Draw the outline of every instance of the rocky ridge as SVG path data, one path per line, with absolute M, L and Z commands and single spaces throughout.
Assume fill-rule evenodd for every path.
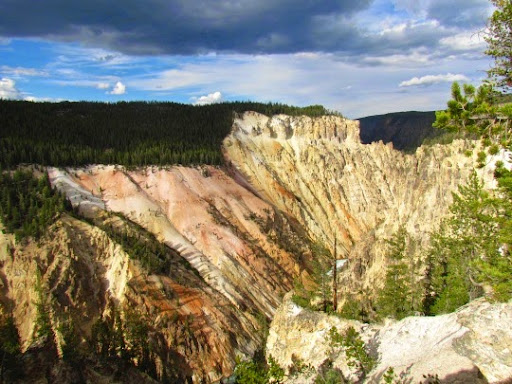
M 348 363 L 345 353 L 340 348 L 334 349 L 329 345 L 329 331 L 333 326 L 342 334 L 350 325 L 357 330 L 368 347 L 370 354 L 376 361 L 376 365 L 361 382 L 368 383 L 382 382 L 383 377 L 388 368 L 392 367 L 396 375 L 407 382 L 417 383 L 425 380 L 424 376 L 437 376 L 442 383 L 509 383 L 512 376 L 512 333 L 509 326 L 512 321 L 512 303 L 492 304 L 480 299 L 471 302 L 454 313 L 433 317 L 409 317 L 399 321 L 389 321 L 380 325 L 369 325 L 303 309 L 294 304 L 288 295 L 273 320 L 267 342 L 267 356 L 271 356 L 283 367 L 292 367 L 295 360 L 314 368 L 301 374 L 288 376 L 285 382 L 292 383 L 313 383 L 316 376 L 314 371 L 331 361 L 333 368 L 342 370 L 344 377 L 355 380 L 361 378 L 360 372 Z

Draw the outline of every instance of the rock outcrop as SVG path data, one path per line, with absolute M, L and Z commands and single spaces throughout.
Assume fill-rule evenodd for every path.
M 476 144 L 458 140 L 450 144 L 418 148 L 414 154 L 407 154 L 394 150 L 391 144 L 385 145 L 381 143 L 361 144 L 358 123 L 335 116 L 313 118 L 278 115 L 271 118 L 250 111 L 235 120 L 233 132 L 224 141 L 225 156 L 237 176 L 245 178 L 259 195 L 299 221 L 309 232 L 312 237 L 323 242 L 331 251 L 336 236 L 338 257 L 349 259 L 345 291 L 373 290 L 380 285 L 385 264 L 384 255 L 385 241 L 403 224 L 408 232 L 424 244 L 447 212 L 458 185 L 465 182 L 476 163 L 475 155 L 468 157 L 465 152 Z M 492 164 L 478 171 L 486 183 L 493 183 Z
M 333 349 L 329 342 L 329 331 L 333 326 L 342 334 L 350 325 L 357 330 L 366 344 L 368 352 L 376 361 L 376 366 L 362 381 L 366 383 L 377 383 L 381 381 L 385 372 L 392 366 L 397 377 L 401 377 L 407 382 L 417 383 L 424 380 L 424 376 L 438 377 L 442 383 L 509 383 L 512 376 L 512 332 L 509 325 L 512 321 L 512 303 L 491 304 L 482 299 L 471 302 L 455 313 L 434 317 L 409 317 L 397 322 L 388 321 L 380 325 L 369 325 L 303 309 L 294 304 L 288 295 L 272 322 L 267 343 L 267 356 L 271 356 L 283 367 L 293 366 L 294 361 L 301 360 L 303 365 L 310 365 L 313 369 L 300 375 L 288 378 L 287 382 L 312 382 L 316 376 L 314 371 L 332 361 L 332 366 L 341 370 L 346 378 L 357 378 L 357 370 L 348 365 L 347 358 L 342 348 Z

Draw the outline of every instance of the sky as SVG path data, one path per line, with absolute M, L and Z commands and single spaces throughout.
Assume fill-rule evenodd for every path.
M 444 109 L 450 94 L 451 83 L 455 81 L 478 84 L 485 78 L 492 61 L 483 53 L 487 46 L 482 38 L 492 7 L 487 0 L 118 0 L 0 0 L 0 98 L 38 101 L 85 100 L 114 102 L 136 100 L 169 101 L 196 104 L 241 100 L 284 103 L 302 106 L 319 104 L 353 118 L 399 111 Z

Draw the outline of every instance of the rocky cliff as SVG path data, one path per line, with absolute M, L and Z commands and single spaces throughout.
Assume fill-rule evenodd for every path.
M 405 154 L 393 149 L 392 144 L 379 143 L 361 144 L 358 123 L 335 116 L 325 116 L 320 118 L 292 117 L 281 115 L 271 117 L 249 112 L 235 120 L 233 131 L 224 141 L 225 154 L 233 168 L 234 173 L 245 178 L 259 195 L 299 221 L 313 238 L 322 241 L 332 250 L 336 236 L 338 257 L 349 259 L 348 278 L 343 285 L 346 291 L 372 290 L 380 285 L 385 263 L 383 251 L 384 240 L 403 224 L 411 235 L 424 242 L 446 214 L 452 199 L 451 193 L 457 190 L 457 186 L 465 181 L 476 163 L 475 155 L 467 156 L 466 150 L 471 150 L 476 144 L 457 140 L 449 145 L 437 145 L 418 148 L 414 154 Z M 493 182 L 493 159 L 479 174 L 490 187 Z
M 5 313 L 12 313 L 25 350 L 31 352 L 40 345 L 36 334 L 41 308 L 49 315 L 50 341 L 57 360 L 65 355 L 67 340 L 62 326 L 72 322 L 75 329 L 77 350 L 107 354 L 122 355 L 129 350 L 132 362 L 159 380 L 203 382 L 214 382 L 232 373 L 236 356 L 249 357 L 262 346 L 267 325 L 296 279 L 307 280 L 313 256 L 311 241 L 320 241 L 332 250 L 334 236 L 338 239 L 338 255 L 349 260 L 343 279 L 345 292 L 372 290 L 379 286 L 384 264 L 383 241 L 402 224 L 423 242 L 446 213 L 451 200 L 451 193 L 467 177 L 476 160 L 463 154 L 472 144 L 459 141 L 446 146 L 421 147 L 413 154 L 404 154 L 383 143 L 361 144 L 358 123 L 334 116 L 317 118 L 278 116 L 271 117 L 249 112 L 235 119 L 232 132 L 223 143 L 227 167 L 147 167 L 131 170 L 121 167 L 100 165 L 77 169 L 46 168 L 52 184 L 67 195 L 78 213 L 76 217 L 63 214 L 40 240 L 17 242 L 9 235 L 0 235 L 1 303 Z M 85 382 L 121 380 L 123 369 L 108 373 L 97 362 L 81 374 Z M 121 345 L 106 347 L 97 331 L 106 328 L 116 334 L 120 330 L 128 335 Z M 41 369 L 39 373 L 49 382 L 69 382 L 69 376 Z M 492 163 L 480 173 L 489 184 L 492 180 Z

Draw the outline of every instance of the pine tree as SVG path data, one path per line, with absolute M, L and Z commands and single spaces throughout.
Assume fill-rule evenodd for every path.
M 502 240 L 499 235 L 500 229 L 500 211 L 503 200 L 492 197 L 484 190 L 483 184 L 473 170 L 466 185 L 459 186 L 458 193 L 453 193 L 453 202 L 450 208 L 451 217 L 444 221 L 439 231 L 433 235 L 430 248 L 429 291 L 433 298 L 427 306 L 427 312 L 435 314 L 450 312 L 471 300 L 482 295 L 486 285 L 496 293 L 503 292 L 503 283 L 507 284 L 511 272 L 509 256 L 502 254 Z
M 488 45 L 488 48 L 485 53 L 494 58 L 494 66 L 488 72 L 489 77 L 494 80 L 497 86 L 507 91 L 511 89 L 512 85 L 512 63 L 511 59 L 512 55 L 512 3 L 508 0 L 490 0 L 496 9 L 489 20 L 488 31 L 484 37 Z
M 421 294 L 416 273 L 415 263 L 412 257 L 413 253 L 411 239 L 404 226 L 401 226 L 387 241 L 389 249 L 386 255 L 386 259 L 389 264 L 386 271 L 384 287 L 379 293 L 377 300 L 377 311 L 379 315 L 387 317 L 392 317 L 400 319 L 413 314 L 420 306 L 420 300 L 418 296 Z

